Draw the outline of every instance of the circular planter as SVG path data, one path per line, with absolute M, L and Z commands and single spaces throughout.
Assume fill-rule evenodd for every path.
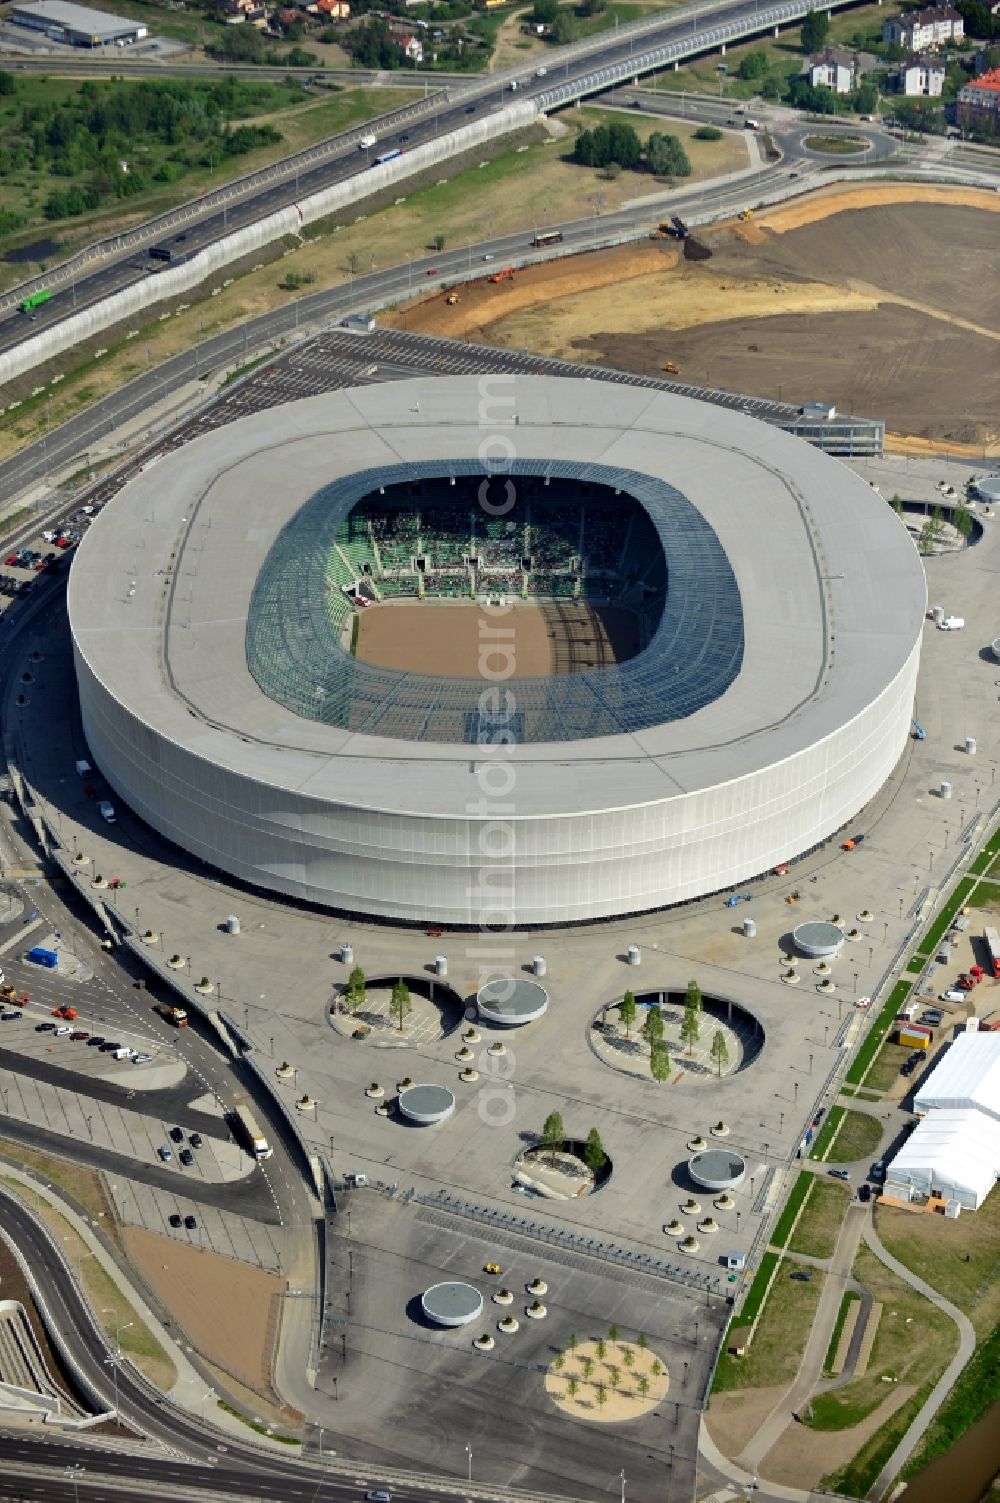
M 827 978 L 818 983 L 816 990 L 821 993 L 828 994 L 834 992 L 836 988 L 831 979 Z
M 535 1296 L 544 1296 L 548 1290 L 548 1285 L 543 1279 L 533 1279 L 527 1286 L 527 1292 Z
M 723 1211 L 733 1210 L 736 1201 L 726 1192 L 715 1199 L 713 1203 L 716 1209 Z
M 467 1083 L 473 1083 L 479 1079 L 479 1072 L 473 1068 L 467 1067 L 462 1070 L 459 1077 L 462 1082 Z
M 796 971 L 790 970 L 783 975 L 781 979 L 784 984 L 791 985 L 795 985 L 799 983 L 800 977 Z
M 506 1054 L 506 1047 L 501 1041 L 496 1041 L 489 1046 L 488 1053 L 495 1056 L 501 1056 Z
M 547 1307 L 538 1301 L 535 1301 L 534 1304 L 525 1308 L 525 1315 L 532 1320 L 540 1320 L 545 1318 L 547 1314 Z
M 874 916 L 870 909 L 865 908 L 857 915 L 860 922 L 870 922 Z
M 464 1041 L 469 1044 L 480 1042 L 482 1036 L 478 1029 L 474 1027 L 469 1027 L 464 1031 L 462 1036 Z M 488 1338 L 492 1341 L 492 1337 Z
M 813 973 L 819 976 L 828 976 L 831 972 L 831 968 L 827 962 L 822 961 L 814 968 Z
M 195 985 L 195 990 L 204 995 L 208 995 L 212 993 L 215 988 L 208 978 L 203 978 L 200 982 Z
M 186 960 L 182 957 L 178 955 L 173 955 L 167 963 L 170 968 L 179 969 L 186 967 Z
M 157 943 L 159 940 L 159 935 L 155 932 L 151 930 L 147 930 L 142 937 L 142 941 L 144 944 L 151 945 Z
M 681 1250 L 688 1253 L 697 1253 L 701 1246 L 695 1237 L 689 1235 L 681 1239 L 679 1246 Z
M 692 1197 L 683 1203 L 681 1208 L 682 1212 L 691 1215 L 701 1214 L 701 1205 Z
M 675 1218 L 664 1226 L 664 1231 L 666 1235 L 673 1237 L 680 1237 L 684 1232 L 683 1224 Z
M 375 1114 L 384 1118 L 389 1116 L 389 1106 L 383 1102 L 375 1106 Z
M 279 1079 L 286 1080 L 294 1077 L 296 1072 L 294 1067 L 286 1062 L 276 1068 L 275 1073 Z
M 849 942 L 858 942 L 862 937 L 861 930 L 854 928 L 847 932 L 847 938 Z
M 75 865 L 81 866 L 90 865 L 90 857 L 82 853 L 79 853 L 74 856 L 73 861 Z
M 469 1048 L 465 1046 L 458 1050 L 455 1056 L 456 1060 L 464 1063 L 470 1061 L 474 1058 L 474 1052 Z
M 507 1316 L 498 1322 L 498 1329 L 505 1334 L 513 1334 L 519 1330 L 519 1322 L 514 1316 Z
M 707 1149 L 707 1143 L 705 1139 L 699 1135 L 688 1141 L 687 1147 L 690 1152 L 699 1152 Z
M 719 1138 L 727 1138 L 730 1134 L 730 1128 L 725 1122 L 721 1121 L 712 1127 L 711 1132 L 712 1136 Z
M 315 1111 L 318 1104 L 316 1100 L 309 1095 L 305 1095 L 295 1103 L 297 1110 L 304 1113 Z
M 97 875 L 93 880 L 92 886 L 98 889 L 105 889 L 109 886 L 106 880 L 102 875 Z
M 719 1224 L 711 1217 L 707 1217 L 697 1223 L 697 1227 L 698 1231 L 704 1234 L 713 1234 L 719 1231 Z
M 373 1083 L 366 1089 L 365 1094 L 369 1099 L 380 1100 L 384 1097 L 384 1089 L 378 1083 Z
M 493 1349 L 495 1345 L 495 1339 L 491 1334 L 485 1333 L 474 1339 L 473 1344 L 477 1349 L 484 1351 L 488 1351 Z
M 505 1306 L 512 1304 L 513 1300 L 513 1293 L 505 1289 L 501 1289 L 494 1292 L 492 1298 L 494 1303 Z

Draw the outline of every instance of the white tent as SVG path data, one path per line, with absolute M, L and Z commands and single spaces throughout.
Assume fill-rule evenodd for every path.
M 1000 1122 L 1000 1033 L 973 1032 L 961 1034 L 945 1052 L 915 1096 L 914 1111 L 922 1116 L 933 1109 L 972 1108 Z
M 988 1196 L 1000 1174 L 1000 1122 L 972 1108 L 952 1109 L 942 1108 L 920 1122 L 888 1167 L 883 1192 L 905 1201 L 937 1195 L 946 1201 L 955 1200 L 965 1209 L 976 1210 Z

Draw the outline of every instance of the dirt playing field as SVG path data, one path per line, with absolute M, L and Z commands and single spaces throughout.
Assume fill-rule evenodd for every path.
M 682 258 L 675 242 L 649 242 L 521 272 L 514 283 L 467 286 L 455 308 L 434 297 L 405 313 L 406 327 L 654 374 L 670 361 L 695 382 L 798 402 L 814 396 L 866 415 L 884 417 L 890 432 L 958 446 L 994 447 L 1000 436 L 1000 220 L 1000 196 L 976 190 L 889 185 L 813 194 L 744 222 L 736 221 L 697 231 L 712 259 L 696 262 Z
M 176 1320 L 192 1345 L 223 1371 L 232 1375 L 246 1386 L 265 1395 L 271 1392 L 270 1375 L 272 1348 L 278 1329 L 279 1297 L 286 1281 L 252 1266 L 142 1228 L 128 1227 L 124 1232 L 128 1254 Z
M 480 609 L 473 601 L 452 603 L 397 601 L 369 608 L 361 614 L 356 656 L 372 664 L 413 672 L 464 677 L 533 676 L 579 672 L 633 657 L 639 646 L 637 622 L 633 612 L 568 600 L 542 604 L 520 601 L 506 614 Z

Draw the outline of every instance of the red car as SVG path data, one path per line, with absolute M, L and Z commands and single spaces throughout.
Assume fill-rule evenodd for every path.
M 435 276 L 439 274 L 438 269 L 436 268 L 429 268 L 426 273 L 427 276 Z
M 44 571 L 48 566 L 48 561 L 44 559 L 40 559 L 33 566 L 36 573 Z
M 6 556 L 5 563 L 7 567 L 16 567 L 18 564 L 18 557 L 16 553 L 11 553 Z
M 67 549 L 73 546 L 72 540 L 66 537 L 60 536 L 55 539 L 55 546 L 60 549 Z

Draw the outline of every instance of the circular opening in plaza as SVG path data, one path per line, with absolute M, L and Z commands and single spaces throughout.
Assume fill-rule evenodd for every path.
M 360 1041 L 370 1040 L 381 1046 L 390 1038 L 419 1044 L 439 1039 L 458 1028 L 464 1016 L 464 1002 L 458 992 L 446 982 L 434 977 L 398 973 L 390 975 L 362 976 L 353 987 L 350 975 L 337 988 L 329 1009 L 329 1020 L 332 1026 Z M 394 993 L 401 982 L 405 987 L 405 994 Z
M 403 1117 L 417 1125 L 432 1125 L 443 1121 L 455 1111 L 455 1095 L 447 1088 L 441 1085 L 420 1083 L 401 1089 L 398 1096 L 398 1108 Z
M 744 1179 L 747 1168 L 746 1160 L 739 1153 L 730 1149 L 714 1147 L 694 1154 L 687 1162 L 688 1173 L 697 1186 L 714 1192 L 727 1190 L 739 1185 Z
M 477 1010 L 482 1019 L 500 1027 L 515 1027 L 535 1021 L 545 1013 L 548 1007 L 548 994 L 545 988 L 535 981 L 518 978 L 499 978 L 489 982 L 479 989 L 476 999 Z
M 607 1184 L 613 1174 L 613 1163 L 602 1143 L 567 1138 L 557 1145 L 536 1144 L 523 1150 L 514 1161 L 514 1181 L 526 1190 L 543 1198 L 559 1200 L 575 1199 L 595 1192 Z
M 477 1319 L 483 1311 L 483 1297 L 475 1287 L 463 1282 L 442 1282 L 428 1288 L 421 1297 L 421 1309 L 427 1319 L 437 1325 L 448 1327 L 464 1326 Z
M 845 942 L 844 930 L 831 921 L 811 921 L 798 925 L 793 931 L 793 944 L 800 954 L 809 958 L 825 958 L 838 955 Z
M 651 1078 L 657 1045 L 665 1049 L 671 1072 L 666 1078 L 703 1083 L 732 1076 L 754 1064 L 765 1044 L 765 1031 L 761 1022 L 746 1006 L 731 999 L 702 994 L 696 1018 L 697 1036 L 688 1031 L 685 1024 L 685 991 L 660 988 L 634 993 L 634 1016 L 621 997 L 601 1008 L 592 1020 L 589 1031 L 592 1050 L 607 1066 L 644 1079 Z M 659 1012 L 659 1025 L 650 1022 L 650 1012 Z

